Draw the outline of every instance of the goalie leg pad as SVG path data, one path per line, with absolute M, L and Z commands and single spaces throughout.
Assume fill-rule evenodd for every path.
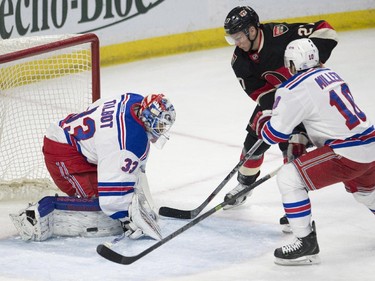
M 16 214 L 10 214 L 10 218 L 18 231 L 22 239 L 26 241 L 43 241 L 53 236 L 66 236 L 99 237 L 111 235 L 118 235 L 123 232 L 121 224 L 118 220 L 114 220 L 105 215 L 100 209 L 97 197 L 93 199 L 68 197 L 58 197 L 48 196 L 43 198 L 36 204 L 31 204 L 25 209 Z
M 49 238 L 53 235 L 53 226 L 54 222 L 53 211 L 47 212 L 42 217 L 38 209 L 38 204 L 31 204 L 30 206 L 16 214 L 10 214 L 10 217 L 18 232 L 22 240 L 27 241 L 43 241 Z
M 53 234 L 56 236 L 64 236 L 75 237 L 79 236 L 84 237 L 99 237 L 108 236 L 119 235 L 123 232 L 122 227 L 120 221 L 112 219 L 106 215 L 101 211 L 72 211 L 60 210 L 56 209 L 54 212 L 54 228 Z

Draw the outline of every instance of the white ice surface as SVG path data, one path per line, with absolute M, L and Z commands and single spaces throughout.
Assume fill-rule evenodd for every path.
M 310 193 L 314 220 L 316 221 L 322 264 L 304 267 L 281 267 L 273 263 L 273 252 L 275 248 L 291 241 L 293 236 L 281 233 L 278 221 L 283 212 L 279 193 L 274 178 L 257 187 L 246 204 L 237 209 L 219 211 L 131 265 L 118 265 L 105 260 L 95 253 L 96 245 L 113 238 L 87 239 L 81 238 L 55 239 L 40 243 L 25 243 L 19 239 L 8 215 L 26 206 L 27 200 L 0 201 L 0 280 L 66 281 L 70 280 L 191 281 L 294 280 L 314 281 L 319 280 L 375 280 L 375 218 L 366 208 L 358 203 L 346 192 L 340 183 L 319 191 Z M 189 209 L 195 208 L 216 188 L 237 163 L 245 134 L 245 126 L 255 104 L 242 92 L 230 66 L 232 47 L 216 49 L 141 61 L 102 69 L 102 97 L 121 92 L 134 92 L 145 94 L 163 91 L 173 102 L 177 111 L 177 121 L 171 132 L 171 138 L 162 151 L 152 148 L 147 168 L 153 196 L 157 205 Z M 348 82 L 357 103 L 370 119 L 375 120 L 375 92 L 374 88 L 375 70 L 375 29 L 339 33 L 340 41 L 327 65 L 338 72 Z M 150 240 L 124 240 L 115 246 L 119 252 L 130 255 L 137 253 L 155 243 Z M 266 154 L 262 176 L 281 165 L 282 161 L 278 147 L 272 147 Z M 187 221 L 162 218 L 161 223 L 164 236 L 183 226 Z M 221 202 L 225 193 L 235 186 L 236 182 L 233 178 L 207 208 L 211 208 Z

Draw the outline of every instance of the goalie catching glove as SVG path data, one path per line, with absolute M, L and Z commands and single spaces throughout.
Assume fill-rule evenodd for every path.
M 143 236 L 148 236 L 156 240 L 162 240 L 161 230 L 157 222 L 158 217 L 156 213 L 149 207 L 147 201 L 142 193 L 135 193 L 132 198 L 132 201 L 128 208 L 129 217 L 122 221 L 122 226 L 126 236 L 132 239 L 137 239 Z

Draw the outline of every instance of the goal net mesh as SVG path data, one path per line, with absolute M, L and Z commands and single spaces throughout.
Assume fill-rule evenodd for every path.
M 18 197 L 25 192 L 23 186 L 39 189 L 56 189 L 45 167 L 42 151 L 43 138 L 46 130 L 52 122 L 57 122 L 70 113 L 83 111 L 91 102 L 99 97 L 98 89 L 99 79 L 98 70 L 92 67 L 98 68 L 98 51 L 92 52 L 93 40 L 97 40 L 96 36 L 89 40 L 87 35 L 60 35 L 56 36 L 26 37 L 0 41 L 0 197 Z

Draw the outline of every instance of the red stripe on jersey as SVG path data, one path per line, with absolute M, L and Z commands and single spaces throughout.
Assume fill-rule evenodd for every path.
M 330 141 L 329 143 L 327 140 L 326 144 L 334 148 L 337 148 L 334 146 L 338 146 L 343 145 L 342 147 L 345 147 L 345 143 L 348 146 L 360 145 L 364 143 L 365 143 L 370 140 L 375 139 L 375 131 L 371 131 L 371 132 L 365 135 L 360 136 L 346 139 L 344 140 L 339 140 L 341 139 Z
M 269 122 L 267 122 L 262 129 L 262 134 L 263 132 L 266 136 L 268 138 L 275 143 L 285 142 L 288 139 L 281 138 L 273 134 L 269 128 Z

